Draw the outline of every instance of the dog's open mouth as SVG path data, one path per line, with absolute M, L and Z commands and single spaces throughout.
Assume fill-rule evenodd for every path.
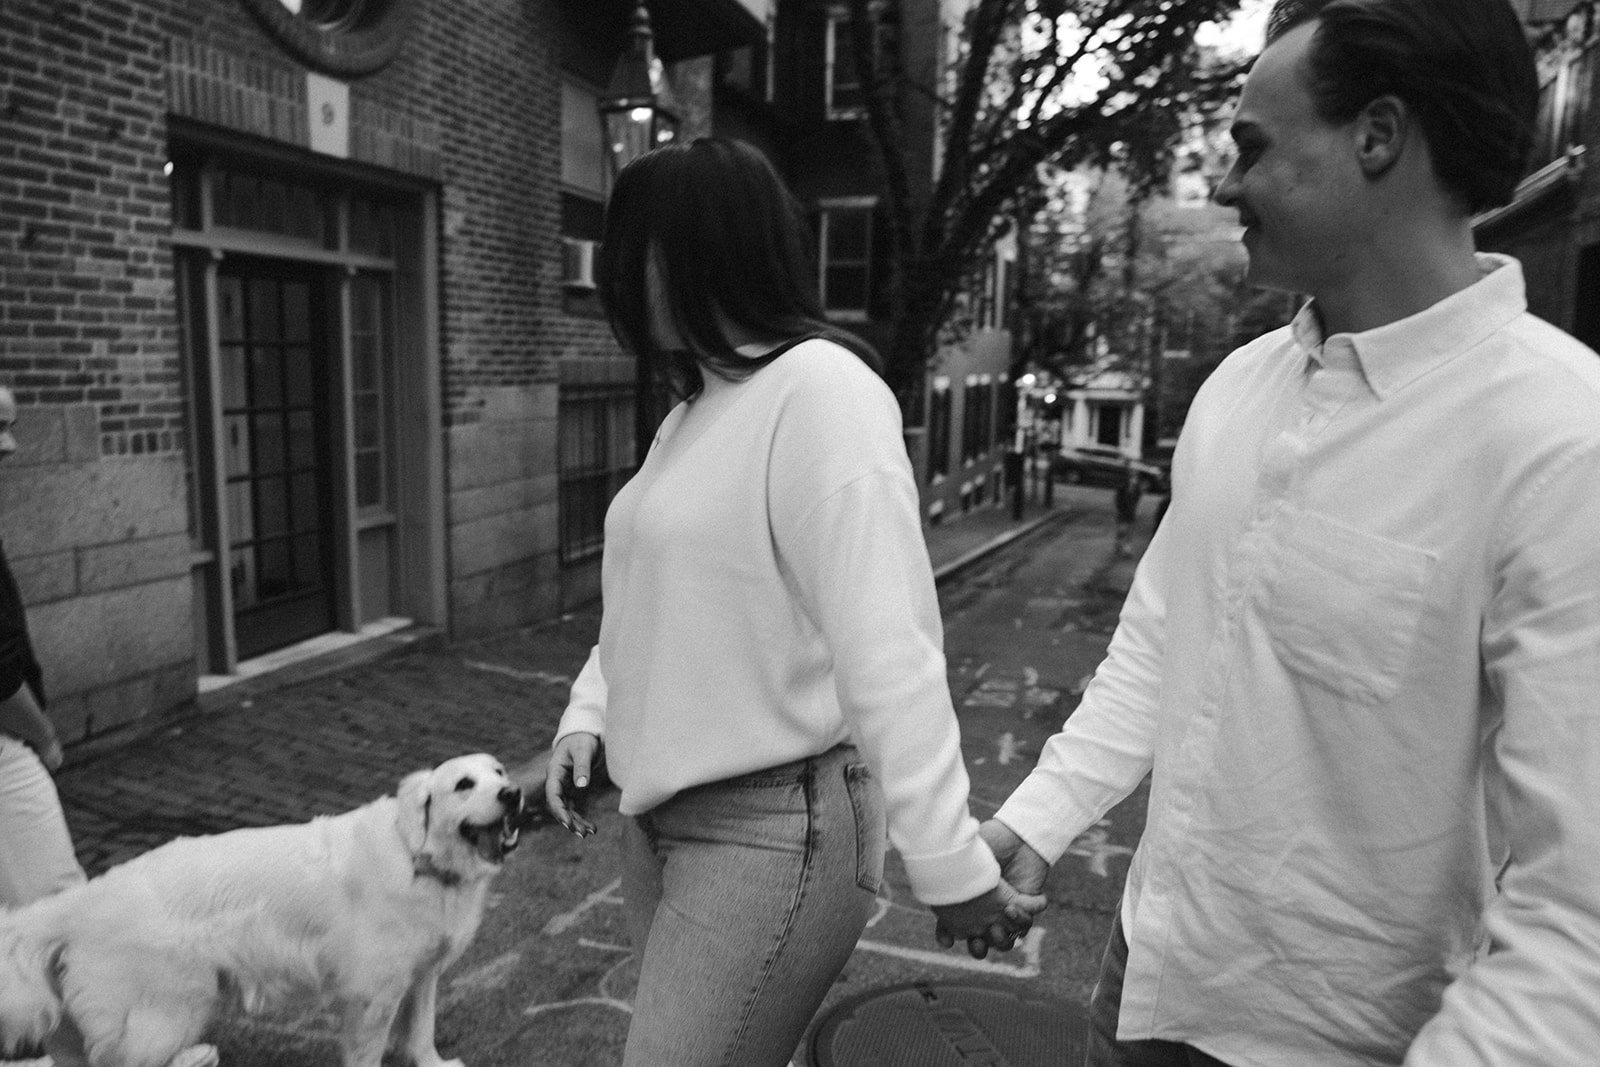
M 508 810 L 501 819 L 491 823 L 479 825 L 464 822 L 460 828 L 461 835 L 485 861 L 498 864 L 517 847 L 520 835 L 518 812 Z

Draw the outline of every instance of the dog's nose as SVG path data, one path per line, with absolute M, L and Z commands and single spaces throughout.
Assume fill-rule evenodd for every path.
M 520 813 L 522 809 L 523 797 L 521 789 L 515 786 L 509 786 L 501 789 L 497 795 L 499 800 L 508 812 L 515 814 Z

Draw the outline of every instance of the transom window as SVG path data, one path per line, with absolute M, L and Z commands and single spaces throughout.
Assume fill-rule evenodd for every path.
M 849 198 L 820 201 L 818 215 L 818 249 L 820 293 L 824 309 L 832 317 L 846 321 L 864 321 L 868 318 L 872 295 L 873 216 L 876 206 L 876 198 Z

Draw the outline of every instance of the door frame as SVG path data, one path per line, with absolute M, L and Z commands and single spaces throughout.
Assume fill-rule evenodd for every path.
M 436 185 L 359 164 L 325 160 L 176 120 L 170 124 L 172 154 L 198 161 L 197 223 L 185 227 L 175 211 L 172 236 L 182 329 L 190 432 L 192 571 L 196 587 L 197 659 L 201 674 L 236 674 L 240 663 L 227 565 L 230 539 L 226 509 L 217 285 L 220 265 L 232 256 L 284 260 L 327 268 L 330 345 L 335 358 L 329 377 L 331 487 L 333 492 L 334 616 L 336 631 L 355 632 L 374 619 L 362 618 L 357 542 L 360 531 L 385 522 L 394 530 L 389 596 L 393 614 L 432 627 L 447 624 L 446 559 L 444 529 L 443 400 L 439 301 L 438 190 Z M 355 510 L 349 280 L 359 271 L 387 272 L 391 281 L 394 385 L 389 414 L 394 433 L 391 457 L 392 514 L 378 519 Z M 209 191 L 217 163 L 245 166 L 341 191 L 331 198 L 340 235 L 337 248 L 324 248 L 272 234 L 216 226 Z M 393 256 L 374 256 L 348 248 L 350 189 L 385 196 L 398 205 Z

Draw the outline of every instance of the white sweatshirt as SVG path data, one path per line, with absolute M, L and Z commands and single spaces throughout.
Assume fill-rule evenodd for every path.
M 604 606 L 599 642 L 577 680 L 556 737 L 583 730 L 601 735 L 623 814 L 643 813 L 681 790 L 818 754 L 843 741 L 857 743 L 886 797 L 890 841 L 902 855 L 914 893 L 928 905 L 966 901 L 996 886 L 1000 871 L 967 807 L 968 783 L 945 672 L 942 626 L 897 404 L 887 386 L 852 352 L 827 340 L 804 340 L 741 383 L 707 374 L 704 393 L 669 412 L 643 467 L 616 496 L 607 514 L 602 579 Z

